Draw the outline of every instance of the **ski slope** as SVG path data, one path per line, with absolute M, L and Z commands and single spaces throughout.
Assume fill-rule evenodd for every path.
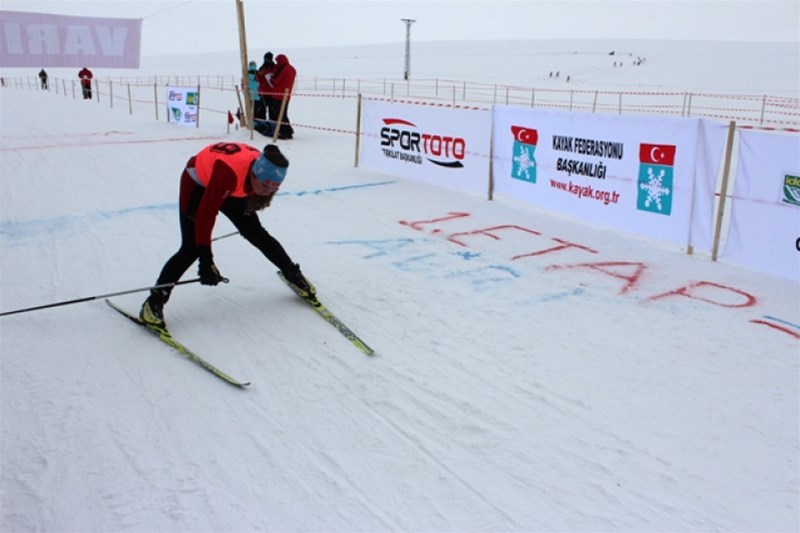
M 96 301 L 0 318 L 0 530 L 21 531 L 798 531 L 800 481 L 799 285 L 643 239 L 585 225 L 499 196 L 493 202 L 353 167 L 353 136 L 298 126 L 295 139 L 280 143 L 292 164 L 286 182 L 262 220 L 316 285 L 321 299 L 377 352 L 372 358 L 362 354 L 285 286 L 259 252 L 235 235 L 214 242 L 216 264 L 231 283 L 212 288 L 193 284 L 177 287 L 165 311 L 173 336 L 228 373 L 252 384 L 246 391 L 230 387 Z M 196 131 L 154 121 L 152 116 L 42 92 L 4 88 L 0 93 L 2 177 L 0 184 L 0 311 L 149 286 L 179 242 L 177 208 L 178 178 L 187 159 L 206 144 L 222 140 L 249 141 L 249 135 L 208 121 Z M 338 122 L 352 129 L 353 101 L 296 99 L 291 110 L 294 123 Z M 116 303 L 135 313 L 145 293 L 114 297 Z M 234 231 L 222 216 L 214 235 Z M 595 250 L 559 249 L 564 241 Z

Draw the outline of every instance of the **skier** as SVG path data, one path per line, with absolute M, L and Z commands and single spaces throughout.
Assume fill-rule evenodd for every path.
M 219 142 L 206 147 L 189 159 L 181 176 L 179 200 L 179 216 L 182 242 L 179 249 L 164 265 L 158 278 L 157 285 L 176 283 L 191 265 L 199 258 L 199 276 L 202 284 L 214 286 L 226 280 L 215 264 L 211 248 L 211 235 L 218 213 L 222 212 L 234 224 L 241 236 L 261 251 L 266 258 L 279 268 L 290 285 L 303 298 L 315 298 L 315 288 L 303 275 L 298 264 L 294 263 L 278 240 L 271 236 L 262 225 L 257 212 L 269 206 L 287 173 L 289 162 L 276 145 L 270 144 L 261 151 L 247 144 Z M 152 289 L 140 310 L 139 319 L 150 325 L 166 329 L 163 308 L 171 294 L 171 288 Z
M 48 90 L 48 75 L 44 69 L 41 69 L 38 75 L 40 79 L 41 83 L 41 89 L 44 90 Z
M 82 89 L 83 99 L 92 99 L 92 89 L 91 85 L 92 83 L 93 73 L 85 66 L 78 74 L 80 81 Z

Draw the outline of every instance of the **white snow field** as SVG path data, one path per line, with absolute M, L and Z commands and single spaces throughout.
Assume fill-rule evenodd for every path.
M 296 138 L 279 144 L 292 162 L 286 183 L 262 220 L 316 284 L 320 298 L 377 352 L 367 358 L 283 285 L 262 255 L 236 235 L 214 242 L 216 264 L 231 283 L 213 288 L 192 284 L 176 288 L 165 312 L 173 335 L 232 376 L 253 382 L 245 391 L 227 385 L 111 311 L 101 299 L 0 317 L 0 529 L 5 532 L 483 531 L 684 531 L 795 532 L 800 530 L 800 285 L 627 234 L 603 230 L 502 197 L 487 200 L 354 167 L 354 138 L 331 128 L 354 129 L 355 99 L 296 98 L 291 102 Z M 224 121 L 209 114 L 197 130 L 155 121 L 152 113 L 8 86 L 0 90 L 0 312 L 150 286 L 179 241 L 177 202 L 179 174 L 188 158 L 211 141 L 251 141 L 246 129 L 227 133 Z M 645 43 L 646 66 L 594 72 L 594 54 L 581 63 L 567 52 L 550 52 L 524 80 L 504 77 L 501 46 L 475 42 L 491 82 L 534 83 L 546 70 L 582 68 L 582 87 L 662 87 L 796 96 L 797 55 L 724 56 L 721 47 L 677 58 L 668 43 Z M 437 73 L 420 58 L 420 75 L 475 79 L 476 62 L 444 57 Z M 385 75 L 387 58 L 340 62 L 343 76 Z M 314 77 L 313 57 L 336 56 L 336 49 L 296 52 L 301 76 Z M 579 266 L 586 260 L 578 248 L 554 250 L 561 241 L 591 247 L 603 269 Z M 113 298 L 127 309 L 137 312 L 146 292 Z M 500 226 L 520 229 L 491 238 L 474 230 Z M 147 73 L 174 73 L 153 60 Z M 236 74 L 235 60 L 211 72 Z M 233 231 L 221 216 L 214 235 Z

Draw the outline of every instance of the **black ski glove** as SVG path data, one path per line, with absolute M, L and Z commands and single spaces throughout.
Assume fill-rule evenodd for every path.
M 201 246 L 199 249 L 199 270 L 200 282 L 204 285 L 215 286 L 224 281 L 228 280 L 223 277 L 214 263 L 212 254 L 209 246 Z

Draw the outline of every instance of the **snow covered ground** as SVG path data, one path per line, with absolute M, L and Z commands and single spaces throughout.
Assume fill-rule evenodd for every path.
M 284 286 L 258 252 L 236 236 L 214 242 L 217 265 L 231 283 L 215 287 L 179 286 L 166 310 L 173 335 L 233 376 L 253 382 L 244 392 L 226 385 L 95 301 L 0 318 L 0 530 L 14 531 L 800 531 L 800 285 L 633 237 L 589 226 L 500 197 L 492 202 L 353 167 L 354 138 L 337 132 L 298 126 L 295 140 L 280 143 L 292 163 L 283 191 L 261 219 L 316 284 L 320 297 L 377 352 L 371 359 L 359 352 Z M 151 116 L 32 90 L 1 90 L 0 312 L 147 286 L 178 244 L 177 179 L 189 155 L 218 140 L 250 141 L 246 130 L 227 134 L 217 121 L 191 130 L 152 120 Z M 354 126 L 353 100 L 311 99 L 295 99 L 291 116 L 297 124 Z M 736 64 L 744 84 L 753 83 L 739 57 L 715 57 L 722 77 Z M 145 294 L 115 297 L 118 304 L 136 312 Z M 580 249 L 555 249 L 565 241 L 594 249 L 591 268 Z M 495 239 L 476 231 L 499 225 L 516 229 Z M 643 70 L 627 69 L 618 83 L 637 85 Z M 783 96 L 797 72 L 771 80 Z M 215 235 L 233 231 L 221 217 Z

